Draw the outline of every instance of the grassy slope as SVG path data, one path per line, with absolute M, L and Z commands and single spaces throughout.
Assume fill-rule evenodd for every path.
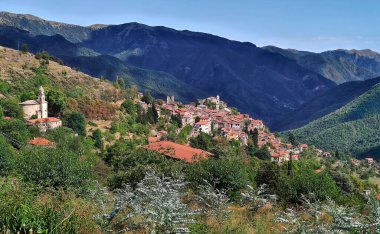
M 18 51 L 0 46 L 0 80 L 5 81 L 10 85 L 11 89 L 9 94 L 17 95 L 26 90 L 35 91 L 41 82 L 48 84 L 47 86 L 53 87 L 64 91 L 69 97 L 74 95 L 87 96 L 92 99 L 101 99 L 109 101 L 115 101 L 121 99 L 121 93 L 111 83 L 94 78 L 81 72 L 76 71 L 67 66 L 63 66 L 50 60 L 47 70 L 43 71 L 37 68 L 40 66 L 40 62 L 35 58 L 33 54 L 23 54 Z
M 311 144 L 330 150 L 338 149 L 339 150 L 352 153 L 358 156 L 364 156 L 371 154 L 376 157 L 380 158 L 380 135 L 378 134 L 380 130 L 380 85 L 375 85 L 374 87 L 353 101 L 336 111 L 330 114 L 310 123 L 304 127 L 294 130 L 293 133 L 304 142 Z

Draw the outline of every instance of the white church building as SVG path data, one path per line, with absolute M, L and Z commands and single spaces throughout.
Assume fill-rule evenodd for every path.
M 43 87 L 42 86 L 39 88 L 39 92 L 38 99 L 36 100 L 28 100 L 21 103 L 20 104 L 23 110 L 24 116 L 24 117 L 29 125 L 32 125 L 38 127 L 41 131 L 45 132 L 49 129 L 53 129 L 62 126 L 62 122 L 59 118 L 48 117 L 48 104 Z

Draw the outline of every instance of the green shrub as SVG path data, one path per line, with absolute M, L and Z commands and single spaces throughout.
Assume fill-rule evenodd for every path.
M 69 189 L 70 188 L 74 189 L 79 192 L 84 192 L 91 182 L 95 177 L 93 170 L 94 169 L 95 161 L 93 157 L 87 156 L 81 156 L 67 149 L 58 148 L 54 149 L 50 149 L 38 147 L 24 149 L 20 154 L 19 154 L 12 158 L 11 162 L 11 166 L 15 174 L 20 176 L 26 182 L 34 183 L 42 187 L 49 187 Z
M 85 117 L 82 113 L 76 112 L 71 112 L 73 113 L 66 114 L 63 119 L 64 125 L 70 128 L 80 135 L 86 136 L 86 121 Z
M 34 229 L 34 233 L 99 233 L 100 229 L 93 219 L 95 212 L 95 208 L 92 203 L 77 197 L 74 194 L 60 191 L 56 195 L 47 191 L 37 195 L 29 184 L 25 184 L 13 178 L 0 178 L 0 224 L 5 226 L 12 233 L 20 232 L 21 233 L 28 233 L 30 229 Z

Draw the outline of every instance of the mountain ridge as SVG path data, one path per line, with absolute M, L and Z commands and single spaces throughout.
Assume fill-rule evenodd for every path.
M 45 36 L 44 40 L 53 41 L 51 49 L 48 43 L 35 45 L 40 50 L 46 50 L 68 63 L 87 52 L 88 60 L 92 60 L 94 56 L 107 55 L 115 57 L 122 61 L 125 66 L 133 66 L 145 70 L 161 72 L 168 74 L 179 84 L 183 83 L 186 89 L 191 90 L 195 93 L 199 90 L 212 95 L 220 95 L 231 105 L 258 118 L 264 119 L 268 125 L 272 124 L 274 117 L 295 109 L 303 103 L 336 85 L 317 73 L 304 68 L 285 56 L 262 49 L 251 43 L 234 41 L 210 34 L 193 32 L 186 30 L 181 31 L 161 26 L 152 27 L 136 23 L 131 23 L 101 27 L 93 30 L 76 25 L 68 37 L 66 28 L 58 30 L 51 25 L 41 29 L 41 25 L 50 23 L 46 21 L 37 22 L 31 21 L 15 21 L 16 26 L 30 31 L 30 36 L 25 41 L 33 41 L 34 36 Z M 60 51 L 60 47 L 52 38 L 57 32 L 66 40 L 56 37 L 62 45 L 67 45 L 68 49 Z M 98 66 L 103 70 L 98 73 L 107 74 L 113 67 L 105 62 L 104 67 L 99 62 Z M 0 32 L 2 41 L 15 40 L 18 36 L 11 36 Z M 182 97 L 183 100 L 194 99 L 194 95 Z M 115 76 L 106 76 L 107 79 L 114 80 Z M 91 75 L 98 75 L 93 71 L 100 68 L 93 68 Z M 88 70 L 89 66 L 79 68 L 83 70 Z M 79 67 L 71 62 L 71 66 Z M 124 70 L 120 66 L 118 70 Z M 166 82 L 167 86 L 171 85 Z

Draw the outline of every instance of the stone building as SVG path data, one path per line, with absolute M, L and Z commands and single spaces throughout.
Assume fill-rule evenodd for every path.
M 34 116 L 39 119 L 42 118 L 47 118 L 48 116 L 48 103 L 46 100 L 45 93 L 43 88 L 42 85 L 39 89 L 39 95 L 37 100 L 28 100 L 21 103 L 20 104 L 23 110 L 24 115 L 25 119 L 29 119 L 33 117 Z
M 38 100 L 28 100 L 21 103 L 20 104 L 23 109 L 24 117 L 28 125 L 36 126 L 41 132 L 45 132 L 50 129 L 54 129 L 62 126 L 62 122 L 60 119 L 48 116 L 48 104 L 43 87 L 41 86 L 39 90 Z

